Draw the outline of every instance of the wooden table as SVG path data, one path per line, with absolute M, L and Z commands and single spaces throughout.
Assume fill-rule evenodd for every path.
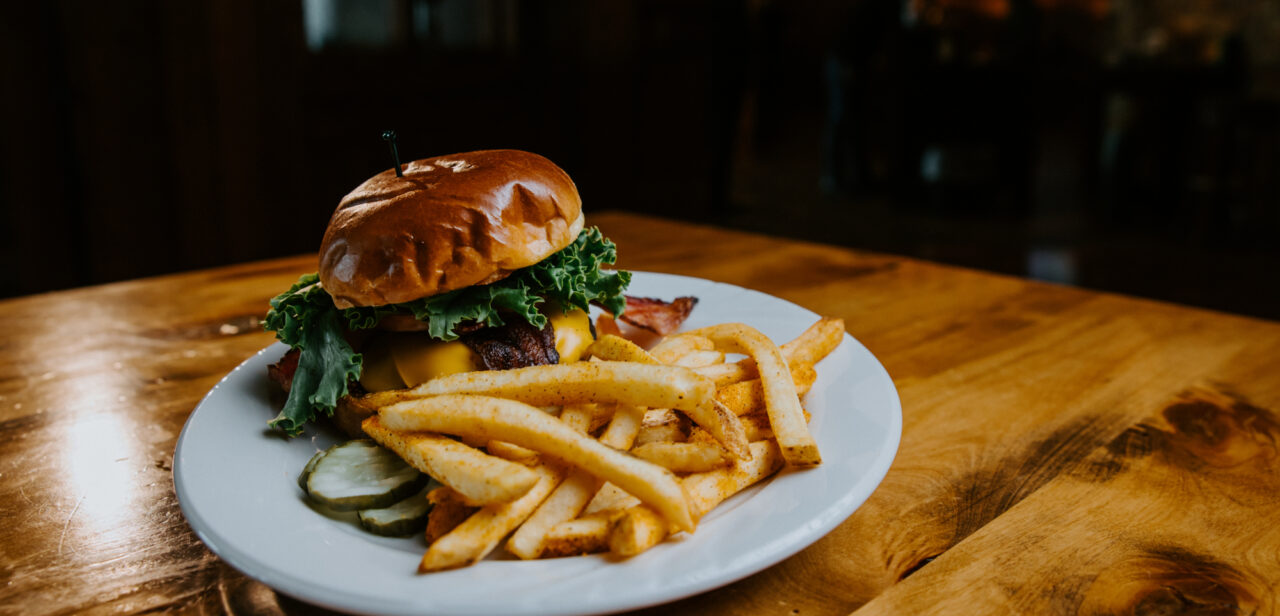
M 755 288 L 846 320 L 849 330 L 877 356 L 895 379 L 904 408 L 904 433 L 896 462 L 873 497 L 835 531 L 793 558 L 737 583 L 651 612 L 696 614 L 1149 613 L 1276 613 L 1280 567 L 1280 324 L 873 254 L 620 214 L 597 214 L 591 219 L 619 244 L 623 267 L 698 276 Z M 230 369 L 272 340 L 258 325 L 268 299 L 314 266 L 314 257 L 300 257 L 1 301 L 0 423 L 0 613 L 135 612 L 310 613 L 318 610 L 281 596 L 231 570 L 200 543 L 180 514 L 170 475 L 175 439 L 194 404 Z

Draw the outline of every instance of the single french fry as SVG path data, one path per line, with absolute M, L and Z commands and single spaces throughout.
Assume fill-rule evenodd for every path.
M 520 527 L 507 542 L 507 550 L 519 558 L 530 559 L 540 557 L 547 533 L 556 525 L 574 519 L 581 512 L 604 483 L 602 479 L 582 469 L 574 469 L 566 478 Z M 644 411 L 643 407 L 622 407 L 615 412 L 609 425 L 599 440 L 604 445 L 625 451 L 629 449 L 639 431 Z
M 419 565 L 419 573 L 425 573 L 467 566 L 478 561 L 494 549 L 503 538 L 526 519 L 533 510 L 549 493 L 557 481 L 562 477 L 564 469 L 543 464 L 533 470 L 539 477 L 537 484 L 524 495 L 515 501 L 483 507 L 429 546 Z
M 389 429 L 377 414 L 362 422 L 362 429 L 375 441 L 394 452 L 415 468 L 457 491 L 472 503 L 488 504 L 512 501 L 529 490 L 537 482 L 537 476 L 525 466 L 490 455 L 442 435 L 425 432 L 403 432 Z
M 606 482 L 588 504 L 583 513 L 584 516 L 594 515 L 604 511 L 617 510 L 623 510 L 641 504 L 640 500 L 613 484 Z
M 691 427 L 688 418 L 669 409 L 654 409 L 646 412 L 644 420 L 640 430 L 633 444 L 638 445 L 653 442 L 682 442 L 688 439 Z
M 609 538 L 611 529 L 622 512 L 618 510 L 607 510 L 559 523 L 547 532 L 540 557 L 560 557 L 602 552 L 609 550 Z
M 496 371 L 477 371 L 441 376 L 409 390 L 409 397 L 418 398 L 448 394 L 472 394 L 506 398 L 533 405 L 592 403 L 620 403 L 659 408 L 677 408 L 685 410 L 707 405 L 714 392 L 713 384 L 684 368 L 626 362 L 609 361 L 546 365 Z
M 761 410 L 766 408 L 763 384 L 759 378 L 726 385 L 717 391 L 717 400 L 723 404 L 739 416 Z M 795 386 L 797 396 L 804 396 L 812 386 L 816 379 L 816 372 L 812 365 L 806 364 L 790 364 L 790 371 L 791 379 Z
M 609 548 L 611 553 L 623 557 L 630 557 L 645 551 L 664 540 L 669 535 L 669 525 L 658 513 L 648 506 L 640 505 L 629 509 L 611 527 L 609 537 Z
M 693 530 L 693 524 L 677 480 L 670 471 L 628 455 L 572 430 L 561 421 L 518 401 L 471 395 L 442 395 L 398 403 L 380 410 L 383 422 L 393 429 L 475 435 L 508 442 L 553 456 L 614 483 L 657 509 L 672 523 L 684 530 Z
M 467 504 L 466 499 L 451 488 L 444 486 L 428 491 L 427 498 L 433 505 L 428 518 L 428 522 L 425 532 L 425 538 L 428 545 L 452 530 L 477 511 L 478 507 Z
M 782 353 L 788 361 L 795 361 L 806 364 L 815 365 L 833 351 L 842 342 L 845 331 L 844 319 L 830 317 L 824 317 L 812 325 L 795 339 L 782 345 Z
M 800 363 L 814 365 L 835 349 L 843 340 L 845 331 L 843 319 L 824 317 L 809 327 L 796 338 L 780 347 L 783 355 L 789 363 Z M 758 377 L 758 371 L 754 359 L 748 358 L 738 362 L 701 367 L 694 369 L 700 374 L 713 380 L 718 387 Z
M 587 350 L 587 355 L 604 361 L 632 362 L 655 365 L 666 363 L 658 360 L 649 352 L 633 342 L 619 336 L 608 334 L 599 337 Z
M 709 337 L 724 351 L 745 353 L 755 359 L 763 387 L 763 394 L 772 429 L 787 463 L 796 466 L 813 466 L 821 463 L 821 457 L 817 444 L 807 426 L 789 367 L 777 346 L 759 331 L 740 323 L 726 323 L 696 330 L 690 332 Z
M 711 350 L 702 350 L 692 351 L 680 357 L 671 363 L 674 365 L 692 368 L 698 368 L 713 365 L 722 364 L 725 359 L 725 353 L 713 349 Z
M 485 447 L 486 451 L 490 454 L 497 457 L 526 466 L 534 466 L 538 464 L 540 460 L 538 453 L 532 450 L 518 446 L 513 444 L 495 440 L 487 440 Z
M 708 443 L 688 442 L 682 443 L 660 442 L 652 442 L 632 448 L 631 454 L 678 473 L 703 472 L 731 465 L 733 461 L 720 446 L 713 442 Z
M 664 364 L 673 364 L 680 358 L 694 351 L 712 350 L 714 346 L 713 342 L 706 337 L 681 334 L 677 334 L 666 337 L 651 348 L 649 352 L 655 359 Z

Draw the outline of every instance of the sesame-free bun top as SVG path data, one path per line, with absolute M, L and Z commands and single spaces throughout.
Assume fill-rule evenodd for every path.
M 319 280 L 339 308 L 399 303 L 503 279 L 513 271 L 537 263 L 572 243 L 583 227 L 580 197 L 572 180 L 563 170 L 542 156 L 517 150 L 485 150 L 417 160 L 402 167 L 403 177 L 397 177 L 393 168 L 373 176 L 343 198 L 331 219 L 320 247 Z

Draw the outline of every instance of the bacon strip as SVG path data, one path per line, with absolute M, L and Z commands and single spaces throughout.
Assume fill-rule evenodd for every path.
M 296 349 L 290 349 L 277 363 L 271 364 L 267 367 L 269 379 L 279 385 L 286 393 L 290 391 L 294 375 L 298 366 L 300 350 Z
M 626 296 L 626 307 L 619 319 L 631 325 L 662 335 L 668 334 L 676 330 L 687 318 L 698 301 L 696 297 L 689 296 L 679 297 L 669 303 L 660 299 Z

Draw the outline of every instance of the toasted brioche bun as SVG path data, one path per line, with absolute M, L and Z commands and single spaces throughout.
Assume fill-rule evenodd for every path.
M 567 173 L 542 156 L 517 150 L 487 150 L 417 160 L 404 166 L 401 178 L 391 168 L 369 179 L 343 198 L 329 223 L 320 248 L 319 280 L 339 308 L 400 303 L 505 278 L 515 270 L 535 264 L 571 244 L 583 227 L 580 195 Z

